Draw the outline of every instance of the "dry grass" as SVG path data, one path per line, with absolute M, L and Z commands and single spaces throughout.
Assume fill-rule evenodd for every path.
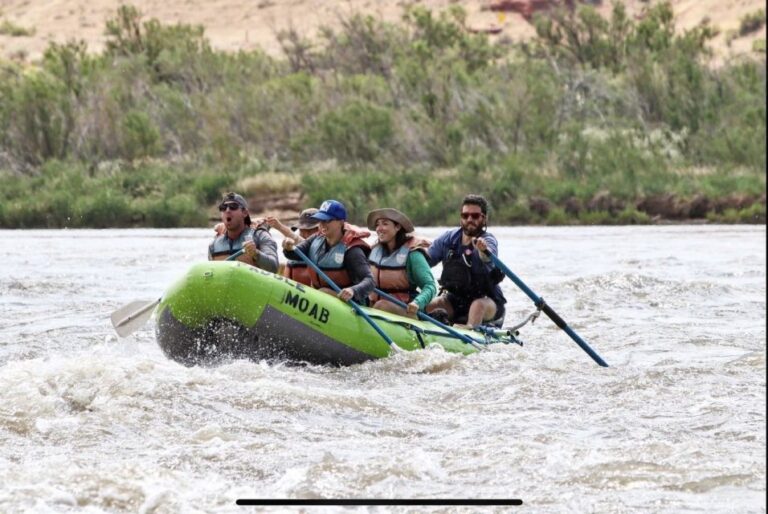
M 233 51 L 261 47 L 274 56 L 281 51 L 276 36 L 279 31 L 294 28 L 303 36 L 314 37 L 322 26 L 338 26 L 340 18 L 355 12 L 362 12 L 387 21 L 398 21 L 402 14 L 404 0 L 346 0 L 342 2 L 325 0 L 265 0 L 257 1 L 235 0 L 18 0 L 2 0 L 4 16 L 18 26 L 37 28 L 34 35 L 22 38 L 0 35 L 0 55 L 7 58 L 23 50 L 30 60 L 38 59 L 50 41 L 63 43 L 71 39 L 84 39 L 92 51 L 98 51 L 104 46 L 104 25 L 106 20 L 113 17 L 119 5 L 126 3 L 134 5 L 148 17 L 154 17 L 165 23 L 186 23 L 203 25 L 214 47 Z M 728 30 L 738 30 L 743 16 L 765 7 L 763 0 L 671 0 L 675 12 L 679 30 L 687 30 L 708 18 L 721 32 L 714 42 L 715 53 L 721 61 L 735 52 L 751 52 L 752 38 L 739 38 L 729 46 L 725 41 Z M 461 5 L 467 13 L 467 27 L 479 30 L 494 25 L 502 27 L 502 33 L 492 37 L 516 41 L 532 38 L 536 31 L 521 15 L 513 13 L 501 16 L 486 9 L 491 0 L 421 0 L 415 3 L 433 10 L 443 10 L 452 5 Z M 641 0 L 624 0 L 630 15 L 637 15 L 649 2 Z M 611 11 L 611 2 L 605 1 L 597 8 L 606 15 Z M 751 36 L 765 39 L 765 26 Z
M 268 172 L 242 179 L 237 184 L 236 190 L 248 196 L 256 196 L 272 194 L 283 194 L 300 190 L 301 186 L 301 176 L 287 173 Z

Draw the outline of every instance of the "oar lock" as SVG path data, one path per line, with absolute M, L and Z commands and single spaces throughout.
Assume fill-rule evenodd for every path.
M 524 342 L 517 338 L 519 331 L 514 327 L 507 329 L 501 329 L 485 325 L 480 325 L 473 328 L 473 330 L 481 333 L 485 338 L 485 343 L 488 344 L 501 342 L 507 344 L 516 344 L 523 346 Z

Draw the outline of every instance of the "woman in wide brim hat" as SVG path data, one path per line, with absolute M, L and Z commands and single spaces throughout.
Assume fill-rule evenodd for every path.
M 417 311 L 424 309 L 437 293 L 437 285 L 427 260 L 427 251 L 430 241 L 413 235 L 414 225 L 405 214 L 394 208 L 382 208 L 368 212 L 367 225 L 370 230 L 375 230 L 379 240 L 373 247 L 369 256 L 369 263 L 377 288 L 399 299 L 407 305 L 407 309 L 380 297 L 374 293 L 370 298 L 372 307 L 397 314 L 417 317 Z
M 388 219 L 400 225 L 404 230 L 405 234 L 409 234 L 414 232 L 414 226 L 410 219 L 405 214 L 398 210 L 393 208 L 383 208 L 370 211 L 367 216 L 367 225 L 369 229 L 373 231 L 376 230 L 376 221 L 381 218 Z

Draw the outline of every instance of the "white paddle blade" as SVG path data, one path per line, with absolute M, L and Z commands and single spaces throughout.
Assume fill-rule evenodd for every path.
M 160 303 L 160 299 L 151 302 L 140 300 L 134 301 L 113 312 L 110 317 L 114 328 L 120 337 L 126 337 L 142 327 L 150 318 L 155 307 Z

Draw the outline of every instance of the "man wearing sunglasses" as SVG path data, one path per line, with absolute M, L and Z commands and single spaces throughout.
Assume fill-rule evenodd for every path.
M 225 232 L 217 235 L 209 247 L 208 260 L 222 260 L 242 249 L 245 252 L 236 259 L 240 261 L 274 273 L 278 270 L 277 245 L 269 233 L 267 225 L 263 224 L 255 228 L 251 227 L 251 221 L 246 201 L 241 195 L 234 193 L 225 194 L 218 207 L 221 214 L 221 219 Z
M 483 324 L 501 326 L 504 318 L 506 301 L 498 284 L 504 277 L 503 273 L 494 266 L 489 257 L 485 254 L 487 250 L 497 255 L 497 239 L 487 231 L 488 204 L 485 198 L 479 195 L 471 194 L 465 197 L 462 203 L 460 215 L 460 227 L 445 232 L 432 243 L 428 251 L 430 266 L 442 264 L 442 273 L 439 282 L 443 291 L 441 295 L 432 300 L 426 309 L 428 313 L 439 313 L 441 309 L 449 321 L 474 327 Z

